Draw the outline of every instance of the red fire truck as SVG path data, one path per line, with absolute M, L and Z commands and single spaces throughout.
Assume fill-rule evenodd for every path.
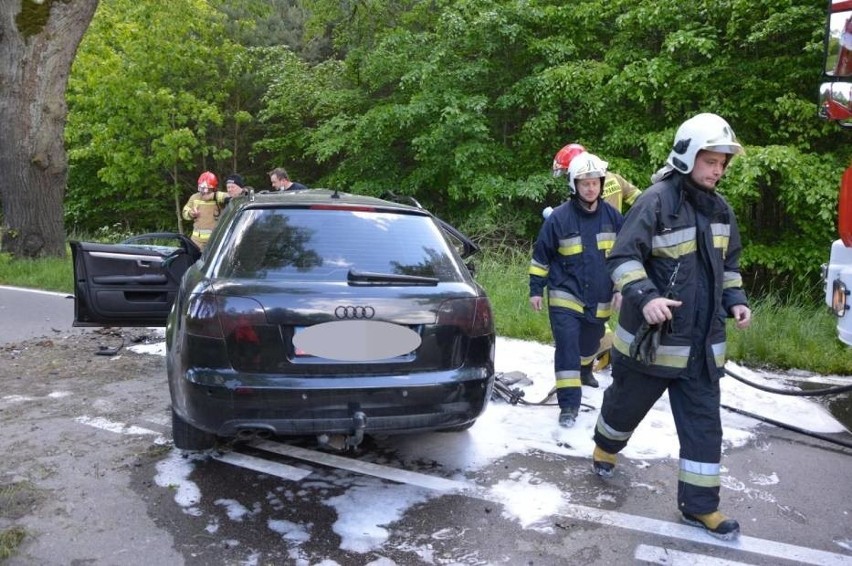
M 824 81 L 820 89 L 820 109 L 819 114 L 822 118 L 835 121 L 840 127 L 852 129 L 852 0 L 829 0 L 826 24 Z M 838 318 L 837 328 L 839 340 L 852 347 L 852 314 L 849 314 L 852 285 L 852 164 L 843 173 L 841 180 L 838 209 L 838 225 L 839 239 L 832 243 L 829 262 L 823 265 L 823 276 L 825 284 L 825 302 Z

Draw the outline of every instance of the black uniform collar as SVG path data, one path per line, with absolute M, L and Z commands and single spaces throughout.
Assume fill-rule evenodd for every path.
M 681 178 L 681 186 L 687 201 L 691 203 L 695 209 L 707 216 L 712 217 L 723 208 L 723 202 L 720 196 L 714 191 L 708 190 L 695 183 L 690 176 L 678 173 Z
M 575 194 L 571 196 L 571 201 L 576 210 L 587 215 L 592 215 L 597 214 L 602 207 L 602 202 L 601 198 L 597 198 L 597 206 L 594 211 L 587 209 L 582 201 L 579 196 Z

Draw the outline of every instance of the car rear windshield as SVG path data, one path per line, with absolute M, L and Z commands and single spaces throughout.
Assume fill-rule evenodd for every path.
M 237 217 L 230 235 L 225 239 L 217 276 L 225 278 L 307 280 L 324 281 L 346 281 L 349 271 L 430 277 L 446 283 L 463 280 L 456 257 L 440 229 L 431 218 L 420 215 L 372 211 L 278 208 L 274 209 L 247 209 Z

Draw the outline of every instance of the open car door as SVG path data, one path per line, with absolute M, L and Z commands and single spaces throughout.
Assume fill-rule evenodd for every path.
M 175 233 L 152 233 L 133 237 L 119 244 L 106 244 L 71 241 L 75 283 L 75 313 L 73 326 L 164 326 L 184 273 L 202 255 L 199 249 L 188 237 Z

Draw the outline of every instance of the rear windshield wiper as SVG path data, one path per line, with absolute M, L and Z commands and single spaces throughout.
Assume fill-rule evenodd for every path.
M 364 272 L 349 270 L 347 278 L 349 285 L 376 285 L 399 286 L 436 286 L 439 282 L 438 278 L 431 277 L 397 274 L 368 272 Z

